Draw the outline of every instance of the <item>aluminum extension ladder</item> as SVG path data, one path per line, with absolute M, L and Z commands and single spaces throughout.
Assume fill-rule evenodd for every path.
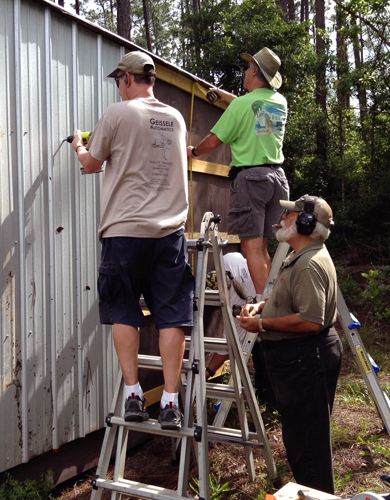
M 383 390 L 373 368 L 372 364 L 359 334 L 360 322 L 348 310 L 347 306 L 339 288 L 338 289 L 337 298 L 338 318 L 342 326 L 349 343 L 359 369 L 377 409 L 379 415 L 382 420 L 386 432 L 390 433 L 390 401 L 386 394 Z
M 390 400 L 382 388 L 374 370 L 372 364 L 359 334 L 360 323 L 348 309 L 342 294 L 338 286 L 337 295 L 337 301 L 338 317 L 348 341 L 363 379 L 373 400 L 386 431 L 390 434 Z M 266 297 L 271 293 L 274 280 L 282 264 L 288 253 L 289 245 L 284 243 L 279 243 L 273 259 L 271 269 L 262 297 Z M 217 427 L 223 427 L 231 406 L 231 401 L 223 400 L 221 403 L 213 423 Z M 245 360 L 248 360 L 250 354 L 257 339 L 257 335 L 248 331 L 242 343 L 242 348 Z M 231 378 L 229 384 L 233 383 Z
M 182 429 L 178 431 L 162 430 L 157 420 L 151 419 L 141 423 L 125 422 L 122 416 L 125 398 L 124 393 L 124 383 L 121 373 L 119 374 L 110 413 L 106 417 L 107 426 L 96 473 L 92 481 L 93 490 L 91 500 L 100 500 L 104 490 L 111 490 L 111 500 L 119 500 L 123 494 L 145 499 L 174 500 L 188 498 L 187 492 L 191 450 L 195 448 L 197 452 L 199 488 L 199 500 L 210 499 L 208 441 L 220 442 L 244 447 L 249 476 L 252 481 L 256 478 L 252 450 L 255 446 L 263 449 L 263 454 L 270 477 L 275 478 L 277 473 L 271 450 L 235 327 L 227 296 L 227 290 L 222 253 L 222 249 L 228 242 L 221 240 L 217 225 L 220 219 L 209 212 L 203 216 L 199 240 L 188 240 L 189 250 L 198 252 L 194 304 L 194 324 L 192 336 L 186 341 L 189 352 L 188 360 L 184 358 L 182 372 L 187 376 L 183 384 L 184 418 Z M 124 479 L 124 472 L 128 433 L 133 430 L 170 437 L 174 440 L 180 440 L 181 447 L 177 491 Z M 222 284 L 218 293 L 227 338 L 225 342 L 231 361 L 234 386 L 227 386 L 223 384 L 205 383 L 205 345 L 222 339 L 205 339 L 203 333 L 203 314 L 205 302 L 207 264 L 209 249 L 212 249 L 216 268 L 218 283 Z M 207 397 L 228 399 L 237 403 L 240 426 L 240 430 L 207 426 Z M 161 357 L 139 355 L 139 368 L 161 369 Z M 107 473 L 115 441 L 117 441 L 113 479 L 107 479 Z M 245 399 L 249 405 L 256 432 L 250 432 L 245 406 Z

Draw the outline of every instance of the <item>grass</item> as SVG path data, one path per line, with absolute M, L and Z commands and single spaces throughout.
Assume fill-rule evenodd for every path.
M 342 402 L 350 404 L 362 404 L 366 406 L 372 405 L 371 398 L 368 389 L 363 380 L 358 380 L 347 378 L 341 378 L 338 382 L 337 390 L 339 399 Z

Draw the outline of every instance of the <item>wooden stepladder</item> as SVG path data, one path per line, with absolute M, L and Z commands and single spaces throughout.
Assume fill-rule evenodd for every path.
M 262 448 L 269 475 L 273 479 L 276 475 L 276 468 L 270 447 L 234 323 L 228 300 L 224 266 L 222 256 L 222 249 L 228 242 L 221 240 L 218 229 L 219 217 L 209 212 L 203 216 L 199 240 L 188 240 L 189 250 L 197 252 L 196 281 L 194 303 L 194 325 L 191 337 L 186 339 L 188 351 L 188 359 L 183 360 L 182 372 L 184 411 L 184 422 L 180 431 L 162 430 L 157 420 L 151 419 L 141 423 L 125 422 L 123 418 L 125 396 L 123 377 L 119 375 L 110 412 L 105 419 L 107 425 L 96 474 L 92 481 L 93 490 L 91 500 L 100 500 L 104 490 L 111 490 L 111 500 L 119 500 L 124 494 L 138 498 L 153 499 L 170 499 L 175 500 L 189 498 L 187 492 L 191 454 L 191 450 L 195 447 L 198 464 L 199 498 L 205 500 L 210 498 L 208 441 L 220 442 L 244 447 L 250 480 L 256 479 L 252 449 L 256 447 Z M 125 479 L 124 472 L 128 434 L 132 431 L 137 431 L 170 437 L 180 441 L 180 457 L 177 490 L 173 490 Z M 204 338 L 203 320 L 208 253 L 212 248 L 218 282 L 222 285 L 217 293 L 218 297 L 214 305 L 219 304 L 222 309 L 223 320 L 227 338 L 224 342 L 232 362 L 233 386 L 205 382 L 205 347 L 219 341 L 221 346 L 221 339 Z M 207 422 L 207 397 L 226 399 L 236 402 L 238 410 L 240 429 L 231 429 L 209 426 Z M 139 355 L 139 368 L 162 368 L 160 357 Z M 115 440 L 116 446 L 114 474 L 112 479 L 106 478 Z M 245 405 L 245 400 L 249 407 L 256 431 L 250 433 Z

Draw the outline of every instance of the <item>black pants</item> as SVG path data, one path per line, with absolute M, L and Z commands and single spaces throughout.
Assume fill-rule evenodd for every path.
M 264 351 L 266 368 L 281 412 L 283 438 L 288 460 L 297 483 L 329 493 L 334 495 L 334 487 L 330 427 L 330 420 L 342 358 L 342 346 L 336 331 L 332 327 L 328 334 L 320 334 L 308 337 L 278 341 L 262 341 L 262 347 Z
M 265 363 L 265 358 L 263 346 L 263 342 L 255 342 L 252 351 L 252 357 L 255 374 L 254 378 L 255 382 L 256 396 L 258 397 L 260 404 L 266 404 L 268 409 L 271 411 L 276 410 L 280 413 L 280 409 L 270 382 Z

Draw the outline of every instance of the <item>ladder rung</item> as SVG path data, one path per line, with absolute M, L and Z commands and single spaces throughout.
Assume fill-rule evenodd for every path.
M 218 290 L 210 290 L 206 289 L 205 292 L 205 296 L 204 301 L 205 305 L 212 306 L 220 307 L 223 303 L 220 298 Z
M 133 495 L 139 498 L 152 499 L 177 500 L 179 499 L 188 500 L 188 497 L 179 496 L 177 491 L 138 482 L 123 479 L 119 481 L 108 480 L 108 479 L 95 478 L 93 481 L 96 486 L 113 491 L 115 491 L 129 495 Z
M 193 427 L 189 428 L 182 427 L 180 430 L 165 430 L 161 429 L 160 423 L 155 419 L 149 419 L 144 422 L 125 422 L 123 418 L 114 416 L 109 416 L 106 418 L 110 420 L 110 424 L 121 426 L 136 431 L 160 435 L 175 437 L 194 437 L 200 428 Z
M 204 337 L 204 348 L 206 352 L 215 352 L 224 353 L 228 354 L 228 351 L 227 342 L 225 338 Z M 185 338 L 186 342 L 186 349 L 190 348 L 191 337 L 190 336 L 186 336 Z
M 214 441 L 224 443 L 244 446 L 248 445 L 256 447 L 264 448 L 264 443 L 258 441 L 258 437 L 256 433 L 252 432 L 249 432 L 248 435 L 249 440 L 245 440 L 243 439 L 241 430 L 234 429 L 222 427 L 208 426 L 208 437 L 209 441 Z
M 188 250 L 193 251 L 197 249 L 197 244 L 199 240 L 187 240 L 187 242 Z M 227 240 L 219 240 L 218 243 L 218 247 L 222 247 L 222 248 L 226 247 L 229 243 L 229 240 L 225 239 Z M 202 245 L 203 246 L 205 246 L 212 247 L 212 243 L 210 242 L 205 243 L 203 240 Z
M 225 384 L 216 384 L 211 382 L 206 382 L 206 397 L 211 398 L 223 400 L 236 401 L 237 399 L 234 386 Z M 182 384 L 185 388 L 187 385 L 187 381 L 182 379 Z M 244 394 L 240 390 L 240 395 Z
M 207 382 L 206 385 L 206 395 L 210 398 L 221 399 L 225 400 L 236 401 L 237 399 L 234 386 L 223 384 L 215 384 Z M 242 391 L 240 391 L 240 395 L 242 395 Z
M 198 245 L 200 245 L 203 247 L 207 246 L 208 247 L 212 247 L 212 246 L 211 242 L 202 240 L 203 241 L 189 239 L 188 241 L 187 239 L 187 245 L 188 249 L 192 249 L 193 250 L 197 249 Z
M 139 355 L 138 358 L 138 368 L 161 369 L 162 367 L 161 356 Z M 191 362 L 187 359 L 183 359 L 182 370 L 184 372 L 189 372 L 192 368 Z

